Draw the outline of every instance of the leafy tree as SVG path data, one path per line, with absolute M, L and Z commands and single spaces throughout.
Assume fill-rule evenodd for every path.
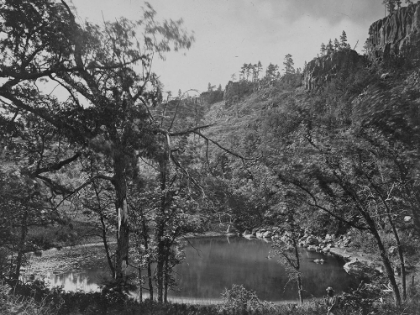
M 150 155 L 157 149 L 155 145 L 156 129 L 148 109 L 161 101 L 161 85 L 150 67 L 153 53 L 162 56 L 166 52 L 190 47 L 193 38 L 181 29 L 182 21 L 165 21 L 162 25 L 154 20 L 156 12 L 147 4 L 142 20 L 134 23 L 123 18 L 112 22 L 105 22 L 103 28 L 86 22 L 83 28 L 76 23 L 74 15 L 64 1 L 58 3 L 42 0 L 35 2 L 24 0 L 20 1 L 7 1 L 1 8 L 1 36 L 8 39 L 1 42 L 3 54 L 0 75 L 5 81 L 0 88 L 0 96 L 8 102 L 2 113 L 4 120 L 18 112 L 29 112 L 55 127 L 72 143 L 103 157 L 106 165 L 111 167 L 112 172 L 94 174 L 82 187 L 99 178 L 111 181 L 115 194 L 115 206 L 117 218 L 117 236 L 118 242 L 116 254 L 115 278 L 125 279 L 125 269 L 128 261 L 129 217 L 127 202 L 127 178 L 135 169 L 135 157 L 140 151 Z M 68 93 L 68 100 L 61 104 L 51 93 L 44 93 L 37 88 L 36 80 L 42 80 L 58 84 Z M 47 170 L 54 171 L 80 158 L 80 153 L 59 163 Z M 56 190 L 61 189 L 64 194 L 69 193 L 56 182 L 36 174 L 42 180 Z M 139 42 L 136 33 L 140 30 L 143 35 L 143 42 Z M 144 68 L 136 73 L 135 66 Z

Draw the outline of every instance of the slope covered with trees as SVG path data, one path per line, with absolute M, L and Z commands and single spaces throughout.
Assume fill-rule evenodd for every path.
M 183 260 L 181 239 L 186 235 L 210 230 L 219 225 L 227 226 L 228 232 L 246 233 L 263 226 L 276 226 L 285 237 L 274 244 L 274 251 L 292 267 L 291 278 L 299 282 L 299 294 L 303 291 L 299 270 L 298 239 L 306 230 L 322 238 L 327 234 L 339 237 L 352 229 L 361 239 L 352 243 L 373 251 L 384 267 L 373 300 L 354 295 L 345 300 L 351 312 L 381 310 L 370 302 L 385 294 L 379 289 L 385 286 L 392 295 L 396 310 L 418 296 L 407 284 L 407 270 L 418 263 L 418 243 L 420 236 L 420 132 L 420 71 L 418 39 L 419 26 L 413 16 L 420 16 L 420 5 L 415 3 L 401 9 L 399 2 L 386 2 L 391 15 L 372 26 L 364 57 L 351 49 L 344 30 L 339 39 L 321 45 L 320 55 L 305 65 L 305 69 L 295 69 L 292 54 L 285 55 L 282 69 L 270 62 L 264 73 L 261 62 L 241 66 L 239 80 L 230 81 L 224 91 L 210 84 L 207 91 L 195 98 L 179 91 L 178 96 L 163 99 L 161 82 L 151 68 L 153 56 L 162 56 L 170 50 L 189 49 L 195 39 L 183 28 L 181 21 L 156 22 L 154 9 L 148 4 L 140 21 L 132 22 L 123 18 L 100 26 L 89 23 L 78 24 L 66 1 L 36 0 L 6 0 L 0 8 L 0 130 L 0 220 L 0 277 L 9 284 L 26 291 L 19 278 L 26 253 L 38 248 L 27 240 L 33 226 L 60 226 L 71 211 L 92 220 L 101 237 L 113 282 L 98 299 L 125 301 L 125 292 L 135 282 L 159 302 L 166 302 L 168 292 L 174 284 L 173 268 Z M 391 38 L 379 25 L 398 25 L 405 22 L 407 32 L 398 37 L 398 43 L 383 43 L 382 37 Z M 237 292 L 224 292 L 228 300 L 238 293 L 254 301 L 255 311 L 264 311 L 267 306 L 241 287 L 236 287 Z M 50 92 L 52 85 L 61 90 L 65 97 Z M 115 252 L 109 242 L 110 238 L 116 238 Z M 136 269 L 136 275 L 128 273 L 128 265 Z M 220 310 L 237 311 L 229 308 L 236 300 Z
M 218 109 L 217 116 L 221 118 L 217 126 L 210 128 L 208 132 L 226 146 L 250 159 L 239 161 L 228 156 L 223 176 L 228 188 L 228 203 L 234 224 L 241 232 L 265 225 L 282 225 L 287 219 L 287 214 L 291 211 L 299 216 L 298 222 L 302 229 L 311 226 L 317 235 L 333 234 L 338 236 L 350 228 L 357 229 L 365 238 L 371 238 L 385 270 L 386 280 L 393 292 L 395 303 L 399 305 L 407 299 L 406 264 L 415 264 L 417 247 L 413 245 L 419 237 L 418 168 L 419 141 L 418 137 L 420 92 L 418 84 L 418 56 L 414 54 L 415 47 L 406 50 L 407 54 L 392 54 L 386 58 L 377 59 L 375 54 L 360 56 L 344 44 L 342 48 L 334 49 L 308 63 L 303 72 L 304 82 L 313 82 L 304 85 L 298 74 L 286 73 L 274 81 L 272 85 L 253 92 L 237 92 L 237 98 L 230 98 L 228 107 Z M 298 78 L 295 84 L 290 84 L 288 79 L 291 75 Z M 395 267 L 401 270 L 401 278 L 394 275 Z M 207 118 L 214 119 L 216 113 L 209 112 Z M 416 6 L 407 10 L 418 11 Z

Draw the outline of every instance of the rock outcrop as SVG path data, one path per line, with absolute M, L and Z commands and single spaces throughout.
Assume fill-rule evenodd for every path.
M 340 71 L 347 69 L 351 71 L 359 65 L 362 65 L 363 57 L 359 55 L 356 51 L 349 49 L 339 50 L 328 55 L 316 58 L 309 62 L 305 68 L 304 73 L 304 84 L 306 90 L 315 90 L 320 87 L 326 82 L 327 82 L 332 78 Z
M 368 55 L 371 60 L 382 60 L 391 55 L 403 55 L 408 52 L 410 47 L 417 47 L 420 43 L 420 3 L 417 3 L 401 8 L 391 15 L 375 22 L 370 26 L 368 40 L 367 38 L 366 44 Z

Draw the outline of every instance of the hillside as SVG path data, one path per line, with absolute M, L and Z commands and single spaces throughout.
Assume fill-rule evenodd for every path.
M 363 56 L 351 48 L 344 30 L 340 38 L 321 45 L 320 54 L 296 70 L 291 53 L 285 56 L 281 73 L 278 65 L 270 63 L 264 73 L 261 62 L 243 63 L 238 81 L 233 75 L 224 90 L 209 83 L 207 91 L 193 97 L 179 90 L 178 96 L 165 95 L 163 84 L 151 69 L 154 55 L 164 58 L 166 53 L 191 48 L 194 35 L 183 28 L 182 20 L 158 22 L 150 3 L 144 9 L 144 21 L 134 23 L 124 18 L 98 25 L 87 22 L 81 26 L 66 0 L 6 1 L 0 8 L 0 46 L 3 54 L 0 69 L 0 227 L 0 313 L 11 314 L 28 306 L 34 314 L 168 313 L 172 310 L 167 296 L 173 289 L 183 295 L 177 267 L 185 262 L 185 249 L 190 237 L 218 235 L 222 237 L 243 237 L 240 251 L 247 254 L 248 239 L 258 238 L 256 248 L 266 240 L 269 253 L 250 255 L 250 261 L 275 260 L 283 265 L 287 279 L 278 279 L 275 262 L 271 261 L 275 276 L 268 279 L 275 284 L 290 282 L 300 304 L 274 305 L 262 301 L 242 283 L 230 283 L 208 272 L 208 279 L 233 286 L 222 291 L 223 304 L 197 308 L 174 304 L 173 311 L 180 314 L 188 309 L 195 314 L 326 314 L 411 314 L 420 313 L 420 3 L 385 1 L 390 14 L 370 25 Z M 42 257 L 43 249 L 99 241 L 102 246 L 91 254 L 102 261 L 103 268 L 92 261 L 88 267 L 101 269 L 110 279 L 95 293 L 78 292 L 74 294 L 48 288 L 30 272 L 31 255 Z M 330 275 L 316 275 L 313 285 L 328 295 L 321 301 L 315 300 L 305 288 L 302 265 L 331 265 L 325 257 L 334 253 L 347 260 L 344 269 L 353 279 L 337 295 L 320 280 Z M 78 261 L 89 257 L 88 249 L 74 254 L 69 263 L 58 259 L 50 267 L 53 276 L 63 270 L 80 272 Z M 237 268 L 246 278 L 264 283 L 257 272 L 251 277 L 230 259 L 221 269 Z M 53 83 L 68 94 L 64 101 L 41 87 Z M 220 263 L 210 238 L 207 260 L 199 263 L 203 265 Z M 71 249 L 56 255 L 53 248 L 45 260 L 73 255 Z M 191 278 L 202 278 L 190 264 L 184 264 L 193 272 Z M 229 247 L 233 259 L 242 257 Z M 129 296 L 137 289 L 138 302 Z M 309 250 L 315 255 L 309 260 Z
M 333 235 L 338 238 L 346 233 L 356 235 L 350 245 L 375 254 L 385 267 L 384 272 L 397 300 L 406 296 L 406 271 L 418 263 L 418 244 L 420 233 L 419 191 L 420 175 L 420 54 L 419 30 L 420 4 L 412 4 L 375 23 L 370 27 L 366 55 L 360 55 L 350 48 L 312 59 L 301 74 L 289 74 L 260 89 L 249 83 L 230 82 L 225 89 L 225 102 L 217 103 L 205 115 L 206 123 L 215 123 L 205 134 L 220 142 L 225 147 L 240 154 L 244 159 L 239 159 L 217 150 L 211 151 L 216 157 L 221 154 L 231 162 L 222 175 L 227 188 L 225 210 L 232 215 L 235 227 L 244 234 L 261 227 L 282 226 L 287 230 L 292 219 L 299 223 L 301 234 L 304 229 L 318 236 Z M 402 278 L 394 275 L 393 268 L 402 269 Z M 401 248 L 399 255 L 391 248 Z M 403 287 L 400 292 L 397 282 Z

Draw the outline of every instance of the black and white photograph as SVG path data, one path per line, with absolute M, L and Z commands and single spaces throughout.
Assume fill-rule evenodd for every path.
M 409 315 L 420 315 L 420 1 L 411 0 L 0 0 L 0 315 Z

